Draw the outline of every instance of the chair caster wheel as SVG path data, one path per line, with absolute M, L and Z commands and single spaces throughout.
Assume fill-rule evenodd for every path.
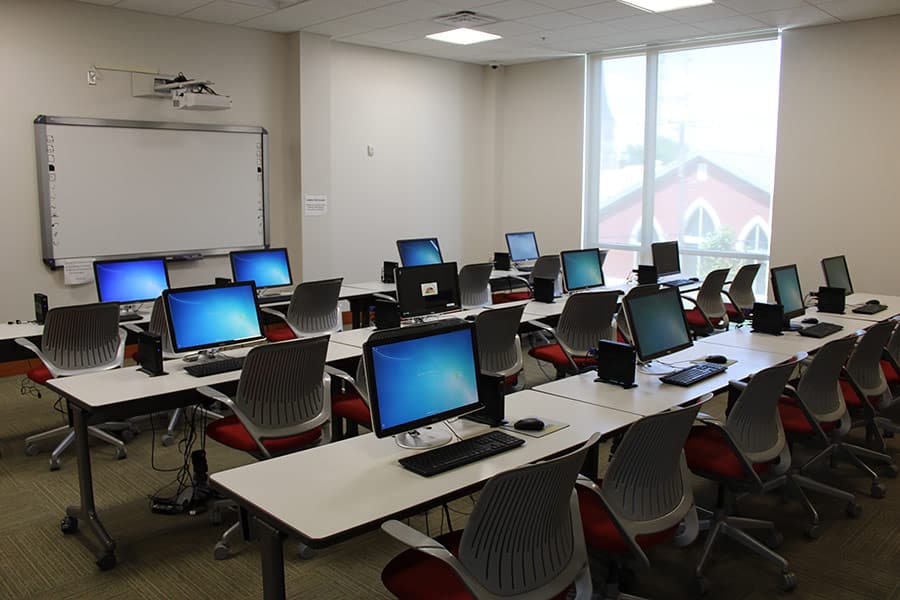
M 846 515 L 851 518 L 858 518 L 861 514 L 863 509 L 861 505 L 855 502 L 851 502 L 847 504 L 845 509 Z
M 870 493 L 871 497 L 878 499 L 884 498 L 886 494 L 886 489 L 884 485 L 878 482 L 872 484 Z
M 222 542 L 217 542 L 214 547 L 214 559 L 219 561 L 228 559 L 230 555 L 230 549 L 228 545 Z
M 769 535 L 766 541 L 766 546 L 773 550 L 779 548 L 782 544 L 784 540 L 783 534 L 776 530 L 773 530 Z
M 111 552 L 106 553 L 102 554 L 97 558 L 96 563 L 98 567 L 101 571 L 106 571 L 110 570 L 114 568 L 116 564 L 116 559 L 115 554 Z
M 25 454 L 28 456 L 34 456 L 40 453 L 40 448 L 34 444 L 27 444 L 25 448 Z
M 60 529 L 63 534 L 75 534 L 78 530 L 78 521 L 77 517 L 65 516 L 60 523 Z
M 808 526 L 804 533 L 808 539 L 813 540 L 819 539 L 822 534 L 822 529 L 821 525 L 817 524 L 813 524 Z
M 884 473 L 886 477 L 893 479 L 897 478 L 898 474 L 900 470 L 896 464 L 890 464 L 886 466 Z
M 777 588 L 783 592 L 791 592 L 795 590 L 798 584 L 796 575 L 792 572 L 786 572 L 779 575 L 777 583 Z
M 298 548 L 298 554 L 301 559 L 308 560 L 314 558 L 316 555 L 316 550 L 302 543 L 298 543 L 297 550 Z
M 49 466 L 51 471 L 58 471 L 60 468 L 60 462 L 58 458 L 51 458 L 49 461 Z
M 173 435 L 167 433 L 162 436 L 162 445 L 168 447 L 173 445 L 175 441 L 175 439 Z
M 115 456 L 116 460 L 121 460 L 127 458 L 127 450 L 123 447 L 117 447 L 116 450 Z
M 708 579 L 702 576 L 695 578 L 693 585 L 694 591 L 696 596 L 705 596 L 709 593 L 710 589 L 710 585 Z

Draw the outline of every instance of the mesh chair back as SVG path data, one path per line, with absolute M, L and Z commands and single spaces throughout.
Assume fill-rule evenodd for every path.
M 43 357 L 56 368 L 62 370 L 102 369 L 121 365 L 122 358 L 119 354 L 120 339 L 119 322 L 119 303 L 112 302 L 62 307 L 51 309 L 47 314 L 41 341 Z
M 602 292 L 588 292 L 574 294 L 568 298 L 561 314 L 556 330 L 557 340 L 572 355 L 586 355 L 589 349 L 596 346 L 599 339 L 615 340 L 615 328 L 613 318 L 616 312 L 619 291 L 604 291 Z
M 523 361 L 519 337 L 517 335 L 525 305 L 487 310 L 478 315 L 475 322 L 479 359 L 480 372 L 486 375 L 505 377 L 519 372 L 523 367 Z
M 830 341 L 818 350 L 804 372 L 797 387 L 798 395 L 818 422 L 831 422 L 839 420 L 846 413 L 846 407 L 841 390 L 839 380 L 843 366 L 856 342 L 856 336 Z
M 900 363 L 900 327 L 895 327 L 891 336 L 886 346 L 887 351 L 894 360 L 896 362 Z
M 491 304 L 491 291 L 489 283 L 493 267 L 492 263 L 467 264 L 461 268 L 459 274 L 459 289 L 462 308 L 476 308 Z
M 759 262 L 742 266 L 737 272 L 729 287 L 728 292 L 729 296 L 737 307 L 742 310 L 751 310 L 755 301 L 755 296 L 752 288 L 755 279 L 760 268 Z
M 891 321 L 885 321 L 874 325 L 861 337 L 847 364 L 847 371 L 866 396 L 877 396 L 883 394 L 887 389 L 887 383 L 880 364 L 882 354 L 896 324 Z
M 529 278 L 533 281 L 536 278 L 556 280 L 559 276 L 561 271 L 561 264 L 559 255 L 547 255 L 539 257 L 535 262 Z
M 338 305 L 342 278 L 300 283 L 295 289 L 285 316 L 288 324 L 296 335 L 313 335 L 340 330 L 342 326 Z
M 235 404 L 248 421 L 247 428 L 256 439 L 296 435 L 312 429 L 330 419 L 330 392 L 323 383 L 325 362 L 329 336 L 318 337 L 257 346 L 247 354 L 240 377 Z
M 697 305 L 710 321 L 714 324 L 718 321 L 724 319 L 726 315 L 726 308 L 722 296 L 724 284 L 730 270 L 728 268 L 715 270 L 707 274 L 703 281 L 696 297 Z
M 796 364 L 794 360 L 788 363 L 774 366 L 760 371 L 753 376 L 736 401 L 726 420 L 726 428 L 742 453 L 751 463 L 761 463 L 771 461 L 780 455 L 785 446 L 785 435 L 777 406 Z
M 522 467 L 496 475 L 486 484 L 462 534 L 459 550 L 459 560 L 470 574 L 493 595 L 532 598 L 548 598 L 564 590 L 586 564 L 587 558 L 574 484 L 588 450 L 599 438 L 595 436 L 579 450 L 552 460 Z
M 174 356 L 175 353 L 173 347 L 166 316 L 164 303 L 161 297 L 154 300 L 152 308 L 148 328 L 149 332 L 160 336 L 163 356 L 168 358 Z

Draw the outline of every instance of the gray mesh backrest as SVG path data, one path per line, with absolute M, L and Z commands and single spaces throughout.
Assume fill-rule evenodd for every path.
M 726 310 L 722 295 L 724 284 L 730 270 L 726 268 L 712 271 L 706 275 L 696 297 L 697 304 L 704 314 L 714 323 L 725 316 Z
M 794 361 L 764 369 L 753 376 L 735 403 L 726 420 L 726 428 L 744 455 L 753 463 L 758 463 L 770 461 L 778 457 L 785 445 L 785 435 L 777 408 L 778 402 L 796 365 Z
M 235 404 L 253 425 L 261 437 L 280 437 L 293 435 L 309 430 L 327 420 L 326 392 L 322 383 L 329 336 L 320 336 L 254 347 L 247 355 L 240 376 Z
M 544 597 L 551 597 L 566 588 L 586 561 L 582 531 L 573 527 L 573 505 L 577 516 L 577 503 L 573 504 L 574 484 L 588 449 L 587 445 L 578 450 L 554 460 L 522 467 L 496 475 L 486 484 L 462 534 L 459 550 L 459 559 L 468 572 L 491 593 L 500 596 L 523 594 L 557 582 L 558 589 L 549 591 Z
M 522 369 L 521 352 L 517 335 L 525 305 L 521 304 L 513 307 L 485 310 L 477 316 L 475 323 L 478 348 L 480 372 L 487 375 L 507 376 L 517 372 Z
M 866 331 L 858 343 L 847 364 L 847 370 L 852 378 L 867 396 L 874 396 L 882 394 L 888 387 L 880 364 L 882 353 L 895 325 L 893 321 L 884 321 L 876 324 Z
M 149 332 L 160 336 L 163 354 L 170 355 L 174 354 L 172 343 L 165 311 L 165 305 L 161 297 L 154 300 L 152 308 L 148 328 Z
M 891 336 L 886 346 L 887 350 L 890 355 L 896 362 L 900 363 L 900 327 L 895 327 Z
M 729 295 L 738 308 L 746 310 L 751 310 L 755 301 L 755 296 L 753 290 L 753 284 L 760 267 L 759 262 L 742 266 L 737 272 L 729 287 L 728 291 Z
M 615 340 L 615 331 L 613 320 L 617 307 L 617 300 L 620 295 L 619 291 L 604 291 L 602 292 L 587 292 L 574 294 L 568 298 L 561 314 L 556 330 L 557 340 L 571 353 L 585 356 L 590 348 L 596 348 L 599 339 Z
M 617 327 L 627 341 L 632 343 L 629 325 L 627 321 L 627 317 L 624 311 L 624 304 L 620 305 L 616 318 L 616 323 Z M 660 288 L 660 284 L 646 284 L 639 285 L 631 289 L 625 296 L 629 298 L 637 297 L 643 295 L 649 295 L 658 292 Z
M 489 305 L 491 301 L 491 292 L 489 282 L 493 267 L 493 263 L 481 263 L 462 266 L 459 274 L 459 289 L 462 308 L 474 308 Z
M 545 255 L 538 258 L 535 262 L 530 275 L 531 280 L 536 278 L 556 280 L 559 276 L 561 271 L 561 264 L 559 255 Z
M 338 328 L 339 314 L 337 308 L 342 281 L 342 277 L 333 279 L 300 283 L 295 289 L 285 316 L 287 321 L 294 330 L 306 334 L 313 334 L 331 332 Z
M 683 448 L 700 407 L 699 403 L 693 406 L 648 416 L 631 425 L 615 452 L 603 481 L 601 493 L 615 513 L 623 520 L 626 530 L 635 535 L 645 532 L 657 532 L 675 525 L 682 520 L 692 503 L 692 490 L 687 477 L 687 468 L 683 456 Z
M 830 341 L 818 350 L 805 370 L 797 387 L 798 394 L 806 406 L 819 422 L 831 422 L 839 420 L 847 410 L 845 405 L 839 381 L 841 370 L 856 342 L 856 336 Z
M 53 308 L 47 314 L 41 341 L 42 352 L 48 361 L 60 369 L 69 370 L 89 369 L 108 365 L 116 360 L 120 341 L 119 330 L 119 303 L 111 302 Z

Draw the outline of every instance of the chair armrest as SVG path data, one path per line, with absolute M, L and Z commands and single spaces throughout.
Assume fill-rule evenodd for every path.
M 576 486 L 583 488 L 592 492 L 599 503 L 600 503 L 619 533 L 621 537 L 627 544 L 632 554 L 644 568 L 649 567 L 650 563 L 649 559 L 636 541 L 623 526 L 619 517 L 606 500 L 603 494 L 600 486 L 586 476 L 579 474 L 576 480 Z
M 20 337 L 14 339 L 15 343 L 27 349 L 35 354 L 39 358 L 43 361 L 43 357 L 40 349 L 29 339 Z
M 286 320 L 286 316 L 283 312 L 273 308 L 267 307 L 261 307 L 261 311 L 268 314 L 272 315 L 282 320 Z
M 134 323 L 123 323 L 125 324 L 120 324 L 120 328 L 122 328 L 129 332 L 136 334 L 144 333 L 144 331 L 138 324 Z
M 197 392 L 215 401 L 221 402 L 237 414 L 233 400 L 225 394 L 209 386 L 203 386 L 196 389 Z
M 730 387 L 736 390 L 741 392 L 745 390 L 748 384 L 749 383 L 737 380 L 731 380 L 728 382 Z
M 372 296 L 374 298 L 391 302 L 398 303 L 397 299 L 387 294 L 378 292 L 380 293 L 373 293 Z
M 340 369 L 338 369 L 330 365 L 326 364 L 325 367 L 325 372 L 354 386 L 356 386 L 355 378 L 348 373 Z
M 555 338 L 556 334 L 555 328 L 549 325 L 538 320 L 529 322 L 533 325 L 548 332 L 552 333 Z

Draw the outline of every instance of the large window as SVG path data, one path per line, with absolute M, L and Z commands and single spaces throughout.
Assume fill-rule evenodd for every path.
M 702 276 L 713 268 L 768 261 L 777 120 L 780 46 L 777 38 L 686 49 L 654 50 L 626 56 L 591 56 L 587 83 L 589 92 L 585 198 L 584 245 L 612 248 L 605 269 L 610 277 L 623 277 L 638 263 L 650 262 L 649 243 L 661 239 L 678 241 L 682 254 L 682 271 L 689 276 Z M 760 275 L 756 290 L 764 295 L 767 276 Z

